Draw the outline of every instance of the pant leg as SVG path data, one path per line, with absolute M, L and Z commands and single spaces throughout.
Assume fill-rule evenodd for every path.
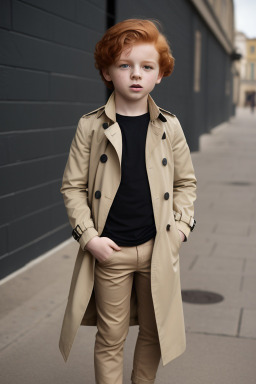
M 106 262 L 100 263 L 96 262 L 95 273 L 95 294 L 97 313 L 97 323 L 98 331 L 96 335 L 94 355 L 95 369 L 95 378 L 97 384 L 122 384 L 123 380 L 123 349 L 125 340 L 129 329 L 130 311 L 130 302 L 133 280 L 133 274 L 137 259 L 135 247 L 122 247 L 121 251 L 115 251 Z
M 135 287 L 136 291 L 139 323 L 139 331 L 134 356 L 132 378 L 132 383 L 137 384 L 154 383 L 161 355 L 158 333 L 156 323 L 151 291 L 151 261 L 153 246 L 153 240 L 152 240 L 137 247 L 138 251 L 138 268 L 134 276 Z

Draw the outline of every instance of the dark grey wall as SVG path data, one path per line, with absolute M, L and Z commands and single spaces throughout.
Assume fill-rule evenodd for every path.
M 176 1 L 172 0 L 159 0 L 155 2 L 146 0 L 130 0 L 129 2 L 117 1 L 116 22 L 128 18 L 150 18 L 159 20 L 163 27 L 163 31 L 170 43 L 175 62 L 175 68 L 171 77 L 163 79 L 160 85 L 156 87 L 152 94 L 158 104 L 177 115 L 181 123 L 192 151 L 198 150 L 199 140 L 199 135 L 206 132 L 215 126 L 228 119 L 231 113 L 232 88 L 229 95 L 225 95 L 225 83 L 229 78 L 231 86 L 231 66 L 229 57 L 197 12 L 189 0 Z M 200 93 L 195 93 L 193 88 L 194 68 L 194 39 L 196 30 L 200 31 L 202 35 L 201 89 Z
M 172 48 L 176 63 L 173 75 L 165 80 L 153 91 L 153 96 L 158 104 L 177 115 L 184 129 L 191 150 L 197 150 L 199 135 L 228 119 L 231 113 L 232 88 L 227 96 L 225 92 L 225 83 L 229 79 L 232 85 L 229 58 L 189 1 L 160 0 L 156 2 L 151 0 L 43 0 L 0 0 L 0 112 L 1 116 L 0 141 L 0 278 L 6 276 L 67 238 L 71 235 L 71 230 L 59 189 L 71 142 L 79 117 L 83 114 L 105 103 L 106 97 L 106 90 L 94 66 L 93 54 L 95 43 L 100 39 L 106 28 L 119 21 L 130 17 L 155 18 L 161 21 Z M 202 53 L 201 92 L 195 93 L 193 89 L 194 59 L 194 37 L 196 29 L 202 32 Z
M 0 0 L 0 113 L 1 117 L 0 142 L 0 277 L 3 277 L 67 238 L 71 235 L 71 229 L 68 223 L 62 197 L 59 191 L 62 176 L 70 145 L 79 117 L 83 114 L 105 103 L 105 88 L 94 67 L 93 53 L 95 44 L 106 29 L 106 0 L 61 0 L 57 1 L 47 0 L 30 0 L 22 1 Z
M 191 115 L 193 119 L 192 130 L 194 132 L 193 136 L 190 140 L 192 144 L 192 148 L 198 149 L 198 138 L 201 134 L 209 132 L 212 128 L 223 122 L 228 120 L 232 113 L 232 84 L 231 63 L 229 55 L 228 55 L 197 13 L 193 13 L 193 19 L 192 36 L 197 29 L 202 32 L 202 51 L 201 74 L 201 91 L 197 93 L 192 90 L 191 95 Z M 226 94 L 227 82 L 229 85 L 229 94 Z

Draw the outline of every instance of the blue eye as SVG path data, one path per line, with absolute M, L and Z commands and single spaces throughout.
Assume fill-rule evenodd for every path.
M 120 67 L 123 68 L 128 68 L 130 66 L 127 64 L 121 64 Z
M 146 65 L 143 67 L 147 70 L 153 69 L 152 68 L 152 67 L 147 65 Z

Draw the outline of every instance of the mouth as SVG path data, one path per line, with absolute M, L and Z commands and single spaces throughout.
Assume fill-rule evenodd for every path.
M 137 89 L 142 88 L 142 86 L 138 84 L 134 84 L 129 87 L 131 88 L 139 88 Z

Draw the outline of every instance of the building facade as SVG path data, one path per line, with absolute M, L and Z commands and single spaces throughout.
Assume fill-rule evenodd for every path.
M 199 150 L 199 136 L 221 123 L 228 120 L 233 112 L 233 64 L 232 60 L 234 20 L 233 1 L 223 0 L 210 1 L 196 0 L 160 0 L 156 2 L 152 0 L 111 1 L 103 0 L 63 0 L 59 2 L 44 0 L 6 0 L 1 2 L 0 19 L 0 41 L 1 47 L 0 70 L 0 106 L 1 116 L 0 155 L 0 238 L 0 278 L 8 275 L 69 237 L 71 232 L 59 188 L 70 145 L 79 117 L 85 113 L 105 103 L 107 92 L 94 66 L 93 52 L 95 44 L 107 28 L 117 22 L 127 18 L 151 18 L 159 20 L 169 41 L 176 61 L 173 75 L 163 80 L 152 94 L 157 104 L 177 115 L 182 125 L 191 150 Z
M 241 107 L 245 107 L 251 105 L 253 98 L 256 103 L 256 66 L 256 38 L 249 38 L 242 32 L 237 31 L 235 37 L 235 46 L 237 51 L 242 55 L 242 59 L 236 65 L 237 71 L 239 74 L 238 93 L 238 97 L 237 104 Z

